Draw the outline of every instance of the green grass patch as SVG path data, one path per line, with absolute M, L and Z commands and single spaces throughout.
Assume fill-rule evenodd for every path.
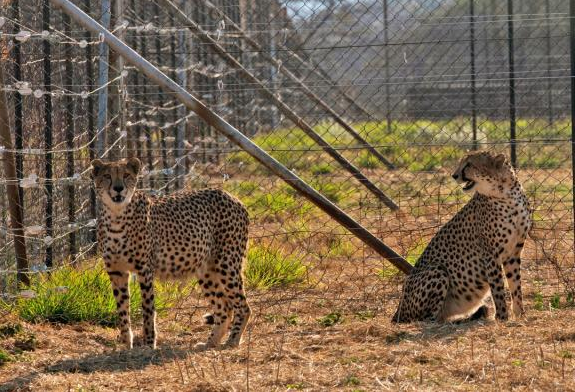
M 64 266 L 49 274 L 38 274 L 33 276 L 29 290 L 35 293 L 34 298 L 18 298 L 15 303 L 0 302 L 0 307 L 12 310 L 23 319 L 30 322 L 44 322 L 69 323 L 86 321 L 106 326 L 114 326 L 117 320 L 115 300 L 112 293 L 110 280 L 101 263 L 99 262 L 83 268 Z M 160 315 L 175 304 L 178 300 L 190 294 L 197 282 L 192 281 L 186 284 L 179 284 L 155 282 L 155 301 L 157 311 Z M 141 318 L 141 296 L 138 284 L 130 283 L 130 303 L 133 318 Z
M 330 313 L 318 319 L 318 323 L 323 326 L 326 327 L 330 327 L 340 323 L 343 322 L 343 318 L 342 314 L 338 311 L 337 311 Z
M 12 356 L 4 350 L 0 349 L 0 366 L 1 366 L 5 364 L 14 360 Z
M 267 289 L 278 286 L 284 286 L 302 282 L 306 276 L 307 268 L 298 257 L 291 255 L 286 255 L 282 250 L 258 246 L 253 246 L 248 251 L 247 261 L 244 274 L 248 288 Z
M 359 155 L 358 160 L 357 158 L 357 163 L 359 167 L 367 169 L 374 169 L 380 167 L 381 165 L 380 161 L 374 155 L 367 151 L 362 151 Z
M 332 173 L 334 169 L 333 168 L 332 166 L 326 163 L 320 163 L 312 166 L 311 166 L 310 170 L 312 174 L 317 175 L 324 175 Z

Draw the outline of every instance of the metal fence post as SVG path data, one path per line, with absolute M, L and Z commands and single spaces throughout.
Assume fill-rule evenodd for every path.
M 516 139 L 516 117 L 515 82 L 514 44 L 513 0 L 507 0 L 508 34 L 508 64 L 509 86 L 509 103 L 510 125 L 510 131 L 509 135 L 510 145 L 510 157 L 512 166 L 516 168 L 517 166 Z
M 15 136 L 14 143 L 16 151 L 15 155 L 16 169 L 16 178 L 19 180 L 23 178 L 23 157 L 21 151 L 23 147 L 23 105 L 22 96 L 19 91 L 15 91 L 14 94 L 15 99 L 14 108 L 14 114 L 15 118 L 14 127 Z M 13 41 L 12 53 L 14 64 L 14 78 L 17 82 L 22 81 L 21 68 L 21 42 L 15 39 Z M 12 17 L 15 22 L 13 25 L 13 33 L 16 34 L 19 32 L 21 27 L 19 23 L 20 19 L 20 13 L 19 0 L 12 0 Z M 23 191 L 18 184 L 19 202 L 23 207 L 24 201 Z
M 573 224 L 573 228 L 575 233 L 575 121 L 574 123 L 575 117 L 575 0 L 570 0 L 569 11 L 570 16 L 569 20 L 570 26 L 570 64 L 571 112 L 571 152 L 572 176 Z M 574 238 L 574 250 L 575 248 L 575 236 Z
M 95 129 L 94 112 L 94 99 L 93 94 L 88 94 L 87 98 L 87 109 L 88 113 L 87 122 L 87 135 L 89 142 L 88 151 L 89 149 L 89 158 L 91 162 L 95 157 L 95 141 L 94 139 L 96 135 Z M 85 53 L 86 63 L 85 70 L 86 74 L 87 88 L 89 92 L 93 91 L 94 87 L 93 56 L 92 45 L 87 45 Z M 96 193 L 93 184 L 90 184 L 90 217 L 95 220 L 97 215 L 96 206 Z M 96 242 L 96 229 L 91 227 L 89 237 L 91 242 Z M 91 8 L 91 4 L 90 0 L 84 0 L 84 11 L 88 13 Z M 86 30 L 84 37 L 87 43 L 92 41 L 92 35 L 90 31 Z
M 474 0 L 469 0 L 470 26 L 470 57 L 471 79 L 471 110 L 472 132 L 472 150 L 478 150 L 477 131 L 477 119 L 476 96 L 476 77 L 475 73 L 476 69 L 475 58 L 475 19 Z
M 45 156 L 45 188 L 46 196 L 45 219 L 45 233 L 47 237 L 53 237 L 53 143 L 52 114 L 53 110 L 52 105 L 51 55 L 51 46 L 50 41 L 45 39 L 43 42 L 43 70 L 44 88 L 45 92 L 44 97 L 44 134 Z M 50 27 L 50 0 L 43 0 L 42 9 L 42 25 L 43 31 L 49 31 Z M 53 248 L 50 243 L 46 248 L 45 263 L 46 267 L 51 268 L 53 263 Z
M 108 46 L 105 42 L 101 42 L 99 46 L 98 89 L 98 102 L 97 125 L 97 132 L 96 147 L 97 157 L 102 157 L 103 154 L 106 148 L 106 135 L 108 111 L 108 91 L 109 69 L 109 50 Z M 101 23 L 104 28 L 109 29 L 111 20 L 111 4 L 110 0 L 102 0 L 101 5 Z
M 69 179 L 72 179 L 75 171 L 74 154 L 74 140 L 75 132 L 74 115 L 75 107 L 73 98 L 69 93 L 64 97 L 66 112 L 66 118 L 65 131 L 67 151 L 66 156 L 67 163 L 66 170 L 66 174 Z M 69 243 L 69 252 L 73 258 L 77 252 L 76 246 L 75 213 L 75 184 L 71 182 L 67 185 L 68 219 L 71 229 L 68 237 Z M 72 91 L 74 88 L 74 73 L 72 61 L 73 53 L 73 44 L 67 43 L 64 50 L 65 61 L 64 80 L 65 85 Z M 64 34 L 71 38 L 71 20 L 69 15 L 62 13 L 62 21 L 64 25 Z

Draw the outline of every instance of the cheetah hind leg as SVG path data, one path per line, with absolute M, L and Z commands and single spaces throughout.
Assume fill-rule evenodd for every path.
M 224 346 L 227 348 L 232 348 L 236 347 L 240 344 L 242 336 L 246 328 L 251 314 L 251 310 L 247 302 L 243 287 L 243 282 L 241 276 L 239 278 L 238 286 L 233 293 L 233 301 L 234 318 L 229 337 Z
M 205 323 L 212 326 L 212 330 L 207 341 L 195 345 L 196 350 L 201 351 L 215 348 L 219 346 L 223 337 L 229 328 L 232 316 L 232 306 L 230 302 L 224 295 L 224 287 L 215 280 L 215 285 L 204 289 L 204 294 L 206 298 L 211 304 L 213 312 L 204 316 Z
M 449 284 L 449 279 L 446 272 L 440 266 L 431 266 L 426 269 L 414 272 L 408 276 L 405 283 L 401 301 L 397 311 L 392 320 L 397 323 L 403 323 L 417 321 L 442 321 L 441 317 L 447 295 Z

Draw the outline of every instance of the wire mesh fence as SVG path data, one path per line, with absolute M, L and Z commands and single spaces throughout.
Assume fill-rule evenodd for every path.
M 571 134 L 569 10 L 567 2 L 470 0 L 465 1 L 399 0 L 300 1 L 290 0 L 152 0 L 83 0 L 77 4 L 128 44 L 412 263 L 437 231 L 469 199 L 448 176 L 459 159 L 469 150 L 504 152 L 513 163 L 533 205 L 535 225 L 525 253 L 525 286 L 534 303 L 539 298 L 558 298 L 563 305 L 573 301 L 573 184 Z M 282 309 L 296 299 L 332 309 L 373 307 L 390 314 L 403 277 L 395 268 L 290 187 L 108 49 L 100 38 L 85 31 L 47 1 L 9 0 L 2 9 L 3 66 L 10 117 L 30 271 L 34 275 L 93 260 L 98 205 L 91 185 L 89 163 L 94 157 L 114 159 L 134 154 L 145 164 L 139 188 L 156 195 L 210 186 L 224 189 L 242 199 L 251 213 L 250 259 L 303 266 L 295 283 L 270 292 L 259 290 L 255 278 L 250 293 L 257 306 Z M 4 180 L 1 193 L 0 262 L 2 293 L 8 297 L 16 294 L 16 268 Z

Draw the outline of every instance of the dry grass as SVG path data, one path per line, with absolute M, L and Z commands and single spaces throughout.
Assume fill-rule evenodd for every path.
M 252 297 L 254 317 L 241 348 L 235 350 L 194 353 L 193 345 L 207 336 L 208 327 L 202 325 L 195 300 L 190 298 L 190 308 L 181 307 L 159 321 L 159 349 L 155 351 L 140 347 L 128 352 L 116 345 L 116 331 L 87 324 L 67 326 L 51 325 L 25 325 L 25 331 L 36 336 L 35 349 L 16 355 L 16 361 L 0 367 L 0 391 L 117 390 L 194 391 L 247 390 L 375 390 L 575 390 L 575 327 L 572 322 L 575 317 L 575 310 L 535 311 L 529 303 L 527 316 L 522 320 L 503 323 L 488 321 L 449 325 L 394 325 L 389 321 L 393 303 L 380 306 L 373 302 L 351 301 L 339 302 L 342 321 L 328 327 L 322 326 L 318 319 L 334 310 L 337 303 L 322 300 L 317 291 L 306 289 L 289 296 L 272 291 Z M 14 349 L 15 338 L 5 338 L 0 345 L 9 350 Z

